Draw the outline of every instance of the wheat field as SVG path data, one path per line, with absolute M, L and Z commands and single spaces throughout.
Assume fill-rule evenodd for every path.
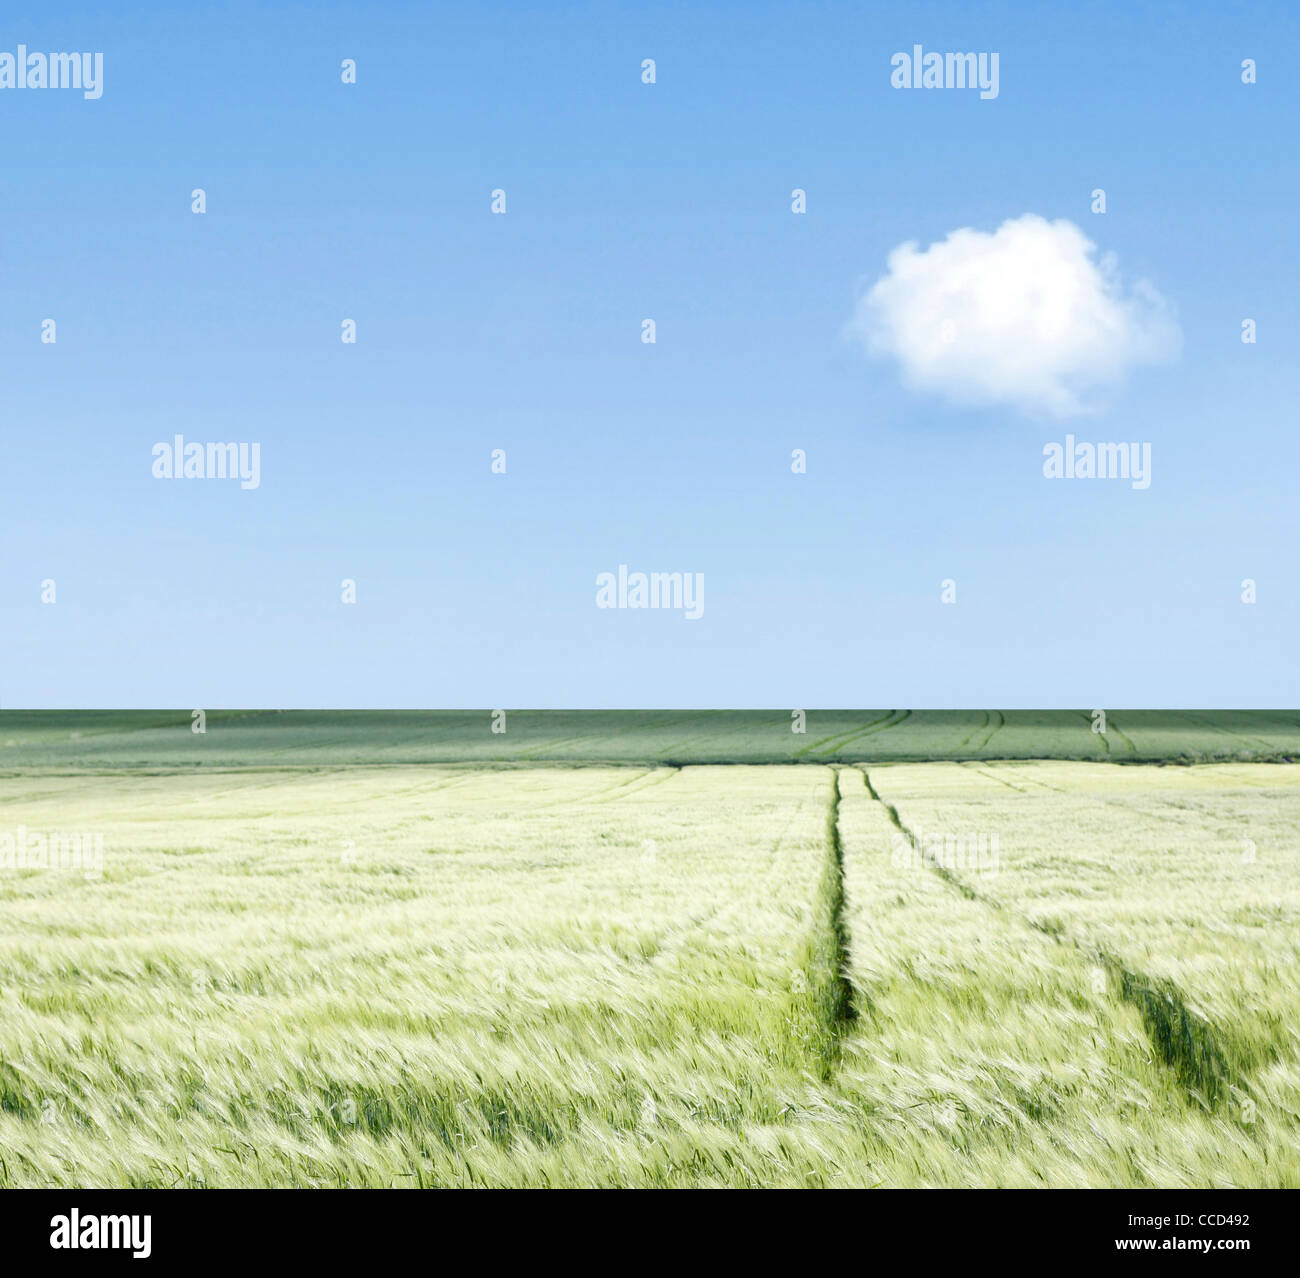
M 1253 763 L 1172 768 L 1054 760 L 744 766 L 394 765 L 14 769 L 0 777 L 0 1186 L 1294 1186 L 1300 1183 L 1300 851 L 1300 782 L 1292 766 Z M 70 832 L 101 855 L 67 856 Z

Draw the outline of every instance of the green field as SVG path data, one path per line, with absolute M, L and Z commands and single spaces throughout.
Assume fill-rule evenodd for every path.
M 789 712 L 510 714 L 505 736 L 490 734 L 488 713 L 212 713 L 203 736 L 189 732 L 189 712 L 2 713 L 0 735 L 0 1185 L 325 1186 L 1300 1186 L 1300 769 L 1278 760 L 1300 754 L 1300 714 L 1114 712 L 1101 748 L 1085 714 L 809 712 L 807 734 L 791 734 Z M 72 835 L 96 836 L 103 861 L 68 854 Z
M 1026 758 L 1056 758 L 1121 762 L 1300 761 L 1300 710 L 1264 711 L 1107 710 L 1106 733 L 1093 732 L 1091 711 L 1007 711 L 807 710 L 804 733 L 792 732 L 792 711 L 506 711 L 503 733 L 492 731 L 492 711 L 211 711 L 204 735 L 192 733 L 190 710 L 144 711 L 0 711 L 0 767 L 166 767 L 525 762 L 702 764 L 913 761 Z

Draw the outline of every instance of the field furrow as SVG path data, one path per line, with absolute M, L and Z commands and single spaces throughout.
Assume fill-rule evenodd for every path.
M 1300 1108 L 1300 1041 L 1296 1028 L 1296 983 L 1290 975 L 1300 954 L 1300 867 L 1293 843 L 1298 797 L 1290 769 L 1235 764 L 1161 771 L 1076 764 L 1043 763 L 964 768 L 943 764 L 874 769 L 872 779 L 936 872 L 977 887 L 981 900 L 1076 948 L 1104 977 L 1108 989 L 1138 1010 L 1156 1054 L 1196 1104 L 1261 1141 L 1261 1151 L 1285 1146 Z M 996 863 L 977 875 L 959 861 L 973 840 L 988 846 L 997 841 Z M 1001 796 L 1012 782 L 1023 794 L 1012 805 Z M 1208 820 L 1197 803 L 1212 798 L 1217 816 Z

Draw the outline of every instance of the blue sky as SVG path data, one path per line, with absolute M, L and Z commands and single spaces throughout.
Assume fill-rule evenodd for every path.
M 159 6 L 7 6 L 0 50 L 103 51 L 104 96 L 0 89 L 0 365 L 4 379 L 0 562 L 0 706 L 732 706 L 1296 706 L 1298 487 L 1297 27 L 1284 5 L 477 5 L 473 7 L 214 4 L 184 15 Z M 907 387 L 896 361 L 871 356 L 844 331 L 892 250 L 1031 214 L 1072 221 L 1132 279 L 1148 279 L 1178 315 L 1179 358 L 1136 370 L 1091 415 L 1060 419 L 997 403 L 971 407 Z M 1152 444 L 1152 486 L 1045 480 L 1041 448 L 1066 436 Z M 174 436 L 261 443 L 261 485 L 153 479 L 151 448 Z M 891 88 L 890 57 L 919 43 L 927 50 L 999 52 L 1000 95 Z M 705 614 L 596 608 L 596 575 L 619 568 L 703 573 Z M 1241 84 L 1241 59 L 1257 59 L 1258 84 Z M 507 474 L 490 473 L 491 449 L 507 450 Z M 791 474 L 791 449 L 807 450 L 807 474 Z M 357 581 L 356 605 L 339 602 L 343 578 Z M 342 59 L 356 59 L 357 84 L 341 84 Z M 1258 343 L 1239 341 L 1245 317 L 1257 320 Z M 793 188 L 807 190 L 807 213 L 791 214 Z M 492 189 L 506 190 L 507 214 L 491 214 Z

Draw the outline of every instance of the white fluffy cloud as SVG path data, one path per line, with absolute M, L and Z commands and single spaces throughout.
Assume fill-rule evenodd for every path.
M 1112 255 L 1095 258 L 1095 247 L 1074 223 L 1029 214 L 1005 222 L 992 234 L 964 227 L 922 252 L 914 242 L 903 243 L 889 254 L 888 270 L 860 300 L 849 330 L 874 353 L 897 358 L 907 384 L 965 403 L 1009 403 L 1027 412 L 1066 415 L 1088 410 L 1096 401 L 1096 393 L 1120 382 L 1131 367 L 1175 357 L 1180 344 L 1179 328 L 1168 306 L 1150 285 L 1141 281 L 1125 292 Z

